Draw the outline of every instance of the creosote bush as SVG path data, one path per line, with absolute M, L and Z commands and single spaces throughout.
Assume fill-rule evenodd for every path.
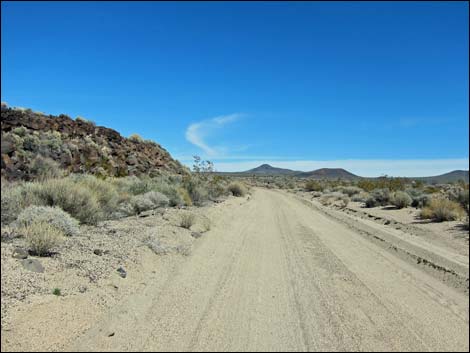
M 26 239 L 30 249 L 33 254 L 40 256 L 46 256 L 63 241 L 64 237 L 64 233 L 56 227 L 46 222 L 42 221 L 37 221 L 39 222 L 34 222 L 21 229 L 21 234 L 23 234 Z
M 41 222 L 47 223 L 59 229 L 67 236 L 73 236 L 79 234 L 79 222 L 61 209 L 56 207 L 42 206 L 29 206 L 20 213 L 17 219 L 14 223 L 16 227 L 21 228 L 26 227 L 34 223 Z
M 308 191 L 324 191 L 324 187 L 319 181 L 313 180 L 308 180 L 305 185 L 305 189 Z

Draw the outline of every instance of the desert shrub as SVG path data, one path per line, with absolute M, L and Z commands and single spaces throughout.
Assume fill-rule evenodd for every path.
M 188 176 L 184 178 L 183 183 L 184 188 L 186 189 L 191 199 L 193 205 L 202 205 L 203 202 L 208 199 L 209 194 L 207 188 L 204 184 L 203 177 L 199 176 Z
M 89 190 L 93 193 L 97 200 L 101 208 L 104 215 L 108 215 L 114 211 L 117 207 L 118 202 L 120 198 L 119 194 L 115 186 L 110 182 L 106 180 L 100 179 L 92 175 L 82 174 L 71 176 L 75 183 Z
M 95 224 L 102 218 L 103 214 L 98 201 L 94 192 L 87 188 L 74 182 L 68 178 L 62 179 L 51 179 L 41 183 L 34 183 L 36 184 L 32 191 L 39 200 L 39 205 L 46 206 L 56 206 L 61 208 L 82 223 Z
M 192 204 L 192 200 L 190 196 L 188 191 L 184 188 L 181 187 L 177 189 L 178 193 L 181 197 L 182 198 L 185 205 L 187 206 L 191 206 Z
M 201 226 L 204 232 L 206 232 L 210 230 L 211 228 L 211 220 L 207 217 L 203 216 L 201 220 Z
M 139 213 L 145 211 L 150 210 L 155 208 L 155 204 L 147 194 L 143 194 L 141 195 L 137 195 L 131 198 L 130 203 L 134 209 L 134 212 L 138 214 Z
M 313 198 L 317 198 L 322 196 L 322 192 L 317 191 L 313 191 L 315 192 L 311 192 L 313 193 L 311 194 Z
M 75 120 L 79 122 L 80 122 L 93 125 L 94 126 L 97 124 L 93 121 L 80 116 L 77 116 Z
M 373 195 L 369 195 L 365 201 L 365 206 L 368 208 L 377 207 L 379 204 Z
M 136 213 L 135 207 L 129 202 L 124 202 L 119 204 L 116 210 L 112 212 L 109 216 L 112 219 L 118 219 L 126 217 L 133 215 L 137 214 Z
M 228 190 L 226 186 L 225 180 L 218 176 L 216 176 L 212 178 L 208 184 L 209 193 L 210 197 L 215 198 L 217 198 L 223 195 L 227 195 Z
M 180 226 L 187 229 L 191 229 L 189 228 L 194 224 L 195 220 L 195 218 L 194 214 L 190 213 L 183 213 L 180 217 Z
M 412 198 L 405 192 L 401 191 L 396 191 L 396 192 L 392 194 L 392 196 L 390 200 L 393 205 L 399 209 L 401 209 L 410 206 L 412 202 Z
M 380 206 L 385 206 L 389 204 L 390 202 L 390 191 L 387 189 L 375 189 L 370 193 L 371 197 L 375 199 L 375 206 L 371 206 L 371 207 Z
M 240 197 L 245 196 L 245 195 L 247 192 L 246 188 L 241 183 L 237 182 L 231 182 L 233 183 L 229 184 L 228 189 L 232 194 L 234 196 Z
M 344 202 L 347 206 L 348 201 L 349 203 L 349 198 L 341 193 L 339 192 L 332 192 L 330 193 L 322 195 L 319 200 L 323 205 L 329 205 L 339 200 L 345 199 Z
M 346 208 L 350 201 L 350 198 L 347 196 L 343 196 L 338 200 L 340 201 L 339 206 L 342 208 Z
M 39 256 L 44 256 L 48 254 L 56 247 L 61 243 L 64 237 L 64 233 L 58 228 L 46 222 L 42 221 L 38 221 L 30 224 L 22 228 L 20 232 L 24 235 L 27 242 L 31 251 L 35 254 Z
M 167 194 L 166 194 L 169 200 L 169 206 L 173 207 L 176 206 L 180 206 L 185 204 L 185 202 L 180 192 L 175 187 L 171 187 L 173 188 L 170 188 Z
M 430 201 L 429 205 L 421 210 L 420 217 L 424 219 L 432 219 L 439 222 L 446 221 L 458 220 L 464 216 L 464 211 L 459 203 L 443 198 L 434 198 Z
M 135 133 L 129 136 L 129 140 L 136 142 L 142 142 L 144 141 L 142 137 L 139 135 Z
M 423 195 L 417 196 L 415 199 L 413 196 L 411 206 L 414 207 L 418 208 L 422 208 L 428 205 L 430 205 L 429 204 L 431 200 L 431 196 L 426 194 L 421 194 Z
M 30 206 L 21 212 L 14 223 L 17 228 L 26 227 L 37 222 L 45 222 L 59 229 L 67 236 L 73 236 L 79 234 L 79 222 L 61 209 L 56 207 L 42 206 Z
M 464 210 L 469 214 L 469 190 L 467 189 L 460 189 L 457 193 L 456 198 L 455 196 L 454 200 L 459 203 Z
M 2 180 L 1 191 L 1 224 L 4 225 L 8 224 L 12 222 L 16 219 L 22 208 L 22 198 L 18 188 L 11 187 L 10 185 L 6 185 Z
M 208 199 L 208 190 L 201 185 L 197 186 L 190 191 L 190 196 L 193 204 L 198 206 L 202 205 L 203 202 Z
M 414 188 L 409 188 L 411 189 L 406 189 L 406 193 L 410 196 L 412 200 L 411 202 L 411 206 L 417 208 L 422 208 L 428 204 L 430 200 L 430 196 L 426 194 L 421 190 Z
M 428 194 L 432 194 L 440 192 L 440 188 L 438 186 L 432 185 L 428 185 L 424 188 L 424 192 Z
M 370 194 L 366 192 L 361 192 L 358 194 L 356 194 L 351 197 L 351 200 L 357 202 L 366 202 L 366 201 L 370 196 Z
M 167 196 L 160 192 L 155 191 L 151 191 L 143 195 L 147 197 L 153 202 L 153 203 L 156 208 L 161 207 L 167 207 L 169 204 L 169 199 Z
M 13 129 L 12 130 L 13 133 L 21 137 L 25 137 L 26 133 L 27 135 L 27 129 L 23 126 L 19 126 L 21 127 L 17 127 Z
M 29 165 L 29 171 L 31 176 L 35 179 L 41 180 L 45 180 L 51 178 L 58 178 L 64 175 L 64 170 L 61 168 L 59 163 L 55 161 L 48 157 L 43 157 L 42 155 L 38 155 L 32 159 Z
M 342 192 L 350 197 L 354 195 L 358 194 L 363 191 L 362 190 L 361 188 L 353 186 L 346 186 L 348 187 L 343 187 Z
M 308 191 L 324 191 L 324 186 L 319 182 L 315 180 L 308 180 L 305 184 L 305 189 Z

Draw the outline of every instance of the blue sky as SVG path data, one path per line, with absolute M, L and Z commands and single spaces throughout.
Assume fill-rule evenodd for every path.
M 468 121 L 469 107 L 468 4 L 464 2 L 354 2 L 309 3 L 279 2 L 158 3 L 142 2 L 8 2 L 2 2 L 2 88 L 1 99 L 12 106 L 28 107 L 45 113 L 85 117 L 128 136 L 133 133 L 155 140 L 182 162 L 190 164 L 192 155 L 197 154 L 214 161 L 217 169 L 230 171 L 247 169 L 266 162 L 277 166 L 305 170 L 321 167 L 342 167 L 360 175 L 371 176 L 384 174 L 413 176 L 439 174 L 454 169 L 468 169 L 469 126 Z

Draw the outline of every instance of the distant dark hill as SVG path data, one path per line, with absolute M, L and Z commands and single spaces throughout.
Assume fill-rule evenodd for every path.
M 238 176 L 251 176 L 255 175 L 260 176 L 290 176 L 299 178 L 328 179 L 332 180 L 337 179 L 349 180 L 368 179 L 373 180 L 378 178 L 376 177 L 365 177 L 356 175 L 342 168 L 323 168 L 306 172 L 297 171 L 274 167 L 268 164 L 263 164 L 255 168 L 242 172 L 219 172 L 219 174 Z M 421 177 L 408 177 L 408 179 L 419 180 L 432 184 L 447 183 L 455 182 L 459 180 L 463 180 L 468 183 L 469 181 L 469 171 L 463 170 L 457 170 L 437 176 Z
M 463 170 L 455 170 L 441 175 L 435 176 L 426 177 L 412 178 L 417 180 L 421 180 L 427 183 L 434 184 L 446 183 L 455 182 L 459 180 L 463 180 L 468 183 L 469 181 L 469 171 Z
M 295 175 L 298 177 L 306 178 L 323 179 L 336 179 L 340 178 L 341 179 L 353 180 L 361 178 L 361 177 L 351 173 L 344 169 L 340 168 L 324 168 L 308 172 L 302 172 Z
M 288 169 L 278 168 L 270 166 L 272 165 L 267 164 L 263 164 L 247 171 L 241 172 L 241 174 L 245 174 L 252 175 L 254 174 L 259 175 L 294 175 L 300 173 L 299 171 L 295 171 Z

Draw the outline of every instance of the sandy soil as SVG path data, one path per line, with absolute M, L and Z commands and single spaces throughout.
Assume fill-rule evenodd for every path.
M 158 257 L 146 247 L 140 247 L 138 261 L 127 264 L 128 276 L 124 279 L 114 275 L 98 281 L 99 285 L 84 293 L 62 297 L 42 296 L 40 300 L 19 306 L 11 315 L 7 331 L 2 332 L 2 350 L 61 350 L 96 351 L 100 350 L 151 351 L 204 350 L 221 351 L 323 351 L 327 350 L 418 351 L 469 351 L 468 258 L 446 246 L 380 223 L 321 206 L 298 196 L 279 191 L 254 189 L 250 199 L 233 199 L 206 210 L 204 214 L 212 220 L 213 228 L 192 244 L 192 254 L 185 257 L 174 254 Z M 121 293 L 107 307 L 96 305 L 97 298 L 105 298 L 115 292 Z

